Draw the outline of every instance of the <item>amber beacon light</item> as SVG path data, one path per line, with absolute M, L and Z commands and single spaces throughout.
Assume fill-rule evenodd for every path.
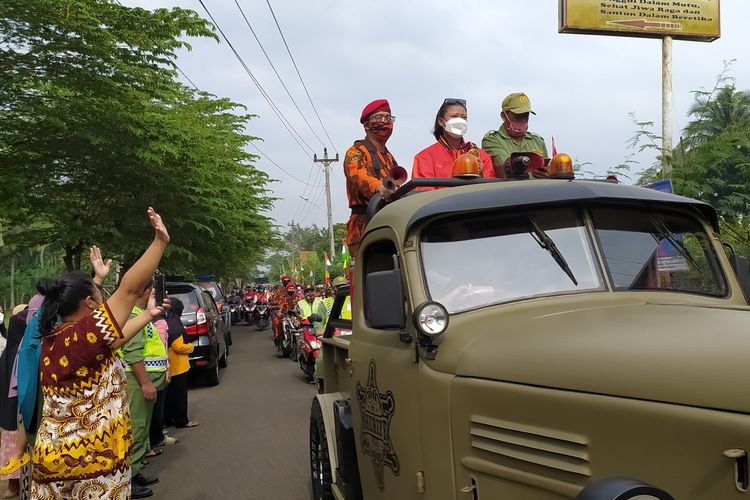
M 560 153 L 555 155 L 550 162 L 549 167 L 550 178 L 559 179 L 574 179 L 574 171 L 573 162 L 570 156 L 565 153 Z

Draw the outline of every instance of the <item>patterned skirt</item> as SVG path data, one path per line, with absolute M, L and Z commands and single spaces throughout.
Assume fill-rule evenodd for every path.
M 131 478 L 130 467 L 124 470 L 90 479 L 58 481 L 47 483 L 40 483 L 32 481 L 31 488 L 31 500 L 129 500 L 131 496 Z

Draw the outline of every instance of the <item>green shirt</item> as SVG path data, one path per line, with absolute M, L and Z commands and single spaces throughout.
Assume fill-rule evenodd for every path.
M 504 162 L 510 157 L 511 153 L 522 152 L 532 152 L 540 154 L 545 158 L 548 158 L 546 146 L 543 138 L 536 134 L 529 132 L 526 133 L 519 145 L 509 135 L 503 124 L 498 130 L 490 131 L 485 135 L 482 141 L 482 149 L 488 153 L 492 158 L 494 165 L 498 167 L 504 165 Z

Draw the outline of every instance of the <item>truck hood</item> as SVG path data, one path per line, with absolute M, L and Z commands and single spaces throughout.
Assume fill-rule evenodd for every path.
M 514 315 L 501 323 L 486 316 L 462 324 L 462 331 L 470 327 L 473 339 L 464 343 L 463 348 L 447 339 L 440 349 L 460 348 L 452 357 L 457 375 L 569 390 L 750 413 L 750 312 L 745 308 L 718 308 L 695 306 L 640 303 L 606 307 L 581 308 L 536 315 L 532 314 Z

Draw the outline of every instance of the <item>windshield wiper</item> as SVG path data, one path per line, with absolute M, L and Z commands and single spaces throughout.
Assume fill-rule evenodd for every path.
M 563 270 L 576 286 L 578 286 L 578 282 L 566 261 L 554 242 L 544 230 L 538 225 L 533 217 L 529 215 L 528 219 L 530 224 L 530 233 L 537 243 L 550 254 L 558 265 Z
M 703 271 L 702 267 L 692 256 L 687 248 L 667 226 L 663 219 L 661 217 L 651 216 L 650 219 L 656 232 L 651 234 L 657 241 L 657 243 L 661 243 L 662 239 L 668 242 L 679 252 L 681 256 L 687 260 L 699 271 Z

